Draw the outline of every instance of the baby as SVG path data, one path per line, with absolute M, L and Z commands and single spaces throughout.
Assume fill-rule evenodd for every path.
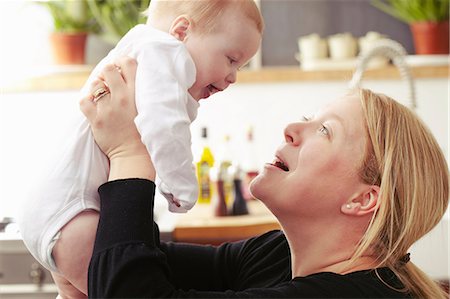
M 198 101 L 225 89 L 236 80 L 236 71 L 249 61 L 259 47 L 262 37 L 263 19 L 253 0 L 152 0 L 148 12 L 147 24 L 138 25 L 129 31 L 109 54 L 96 67 L 82 90 L 85 94 L 104 66 L 121 56 L 127 55 L 136 59 L 138 63 L 136 79 L 136 105 L 138 113 L 135 122 L 144 143 L 151 156 L 158 175 L 157 182 L 160 191 L 169 202 L 169 210 L 173 212 L 185 212 L 194 206 L 198 196 L 198 186 L 192 161 L 190 125 L 197 115 Z M 95 143 L 87 120 L 82 116 L 78 127 L 74 128 L 74 134 L 70 136 L 68 146 L 64 148 L 52 171 L 39 186 L 27 203 L 19 223 L 24 242 L 32 254 L 43 266 L 67 280 L 83 293 L 87 294 L 87 269 L 92 249 L 96 226 L 95 215 L 100 208 L 97 188 L 107 180 L 109 169 L 108 160 Z M 64 225 L 75 219 L 82 224 L 82 231 L 77 232 L 76 244 L 68 244 L 73 238 L 64 239 Z M 101 95 L 109 92 L 106 85 L 94 92 L 94 101 L 101 100 Z M 71 252 L 62 250 L 55 252 L 62 241 Z M 73 266 L 60 266 L 67 263 Z

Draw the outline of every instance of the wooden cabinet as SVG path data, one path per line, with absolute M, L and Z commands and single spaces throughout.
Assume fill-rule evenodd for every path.
M 6 299 L 18 298 L 25 299 L 29 298 L 38 299 L 54 299 L 57 295 L 57 289 L 53 282 L 50 272 L 37 263 L 28 251 L 18 235 L 16 238 L 5 238 L 0 240 L 0 298 Z

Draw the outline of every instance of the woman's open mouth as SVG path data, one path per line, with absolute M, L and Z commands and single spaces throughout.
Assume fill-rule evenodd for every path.
M 279 168 L 284 171 L 287 172 L 289 171 L 289 169 L 285 162 L 280 159 L 279 157 L 276 157 L 274 161 L 270 164 L 272 165 L 278 168 Z

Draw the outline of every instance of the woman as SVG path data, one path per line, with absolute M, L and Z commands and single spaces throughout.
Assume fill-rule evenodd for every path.
M 365 90 L 353 91 L 335 101 L 312 118 L 288 125 L 284 131 L 285 141 L 279 148 L 272 163 L 268 163 L 251 185 L 251 193 L 263 202 L 279 220 L 283 231 L 274 231 L 253 239 L 231 244 L 224 244 L 220 248 L 160 243 L 157 227 L 152 216 L 155 171 L 133 123 L 136 112 L 134 105 L 135 62 L 125 58 L 115 67 L 106 68 L 102 76 L 112 92 L 95 103 L 90 96 L 81 101 L 81 109 L 89 120 L 97 143 L 110 160 L 109 182 L 99 188 L 102 206 L 94 250 L 89 270 L 89 297 L 117 297 L 366 297 L 391 298 L 395 297 L 446 298 L 441 289 L 409 260 L 408 249 L 439 222 L 446 210 L 449 198 L 449 180 L 446 160 L 430 132 L 412 112 L 388 97 Z M 274 268 L 289 265 L 291 269 L 272 274 Z M 249 280 L 243 285 L 238 285 L 242 276 Z M 92 92 L 104 85 L 97 83 Z M 259 274 L 260 282 L 251 279 Z

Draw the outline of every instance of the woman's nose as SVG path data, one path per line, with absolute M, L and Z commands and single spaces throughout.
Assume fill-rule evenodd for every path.
M 284 129 L 285 141 L 288 143 L 290 143 L 295 146 L 299 145 L 301 140 L 301 134 L 303 126 L 303 123 L 291 123 Z

